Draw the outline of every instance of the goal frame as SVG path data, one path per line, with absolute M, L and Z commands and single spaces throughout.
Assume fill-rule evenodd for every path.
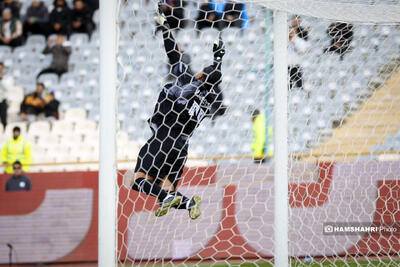
M 116 136 L 117 126 L 117 41 L 117 23 L 118 1 L 100 0 L 100 134 L 98 211 L 99 215 L 98 232 L 98 267 L 117 267 L 117 187 Z M 275 23 L 273 28 L 274 34 L 274 73 L 275 77 L 274 90 L 275 108 L 274 119 L 275 123 L 274 132 L 274 162 L 275 166 L 274 181 L 274 218 L 274 262 L 277 267 L 288 267 L 288 169 L 288 139 L 287 90 L 288 86 L 287 75 L 287 45 L 288 35 L 287 12 L 274 10 L 273 14 Z
M 274 59 L 274 164 L 274 260 L 275 266 L 288 267 L 289 257 L 288 232 L 289 228 L 288 181 L 288 115 L 287 90 L 288 86 L 287 59 L 288 28 L 287 19 L 289 13 L 331 20 L 360 22 L 365 23 L 400 23 L 400 6 L 385 4 L 370 5 L 353 3 L 333 2 L 328 2 L 313 0 L 243 0 L 247 3 L 257 4 L 273 11 L 274 21 L 273 29 L 274 43 L 273 55 Z M 118 7 L 119 1 L 100 0 L 100 139 L 99 192 L 98 257 L 99 267 L 117 267 L 117 183 L 116 144 L 117 122 L 117 47 Z
M 117 20 L 118 1 L 100 0 L 100 85 L 100 121 L 99 126 L 100 130 L 99 159 L 98 210 L 98 266 L 103 267 L 117 267 L 117 170 L 116 153 L 117 109 Z

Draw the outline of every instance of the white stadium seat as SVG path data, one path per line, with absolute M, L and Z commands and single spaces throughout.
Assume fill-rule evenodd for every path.
M 68 121 L 74 121 L 85 120 L 87 116 L 87 113 L 85 109 L 81 108 L 72 108 L 74 109 L 70 109 L 65 112 L 64 119 Z
M 61 135 L 65 133 L 72 132 L 73 128 L 73 123 L 74 122 L 65 120 L 62 120 L 58 121 L 53 121 L 52 124 L 52 131 L 51 129 L 52 134 L 54 134 Z
M 48 135 L 50 131 L 50 123 L 47 121 L 34 121 L 36 122 L 32 122 L 29 126 L 27 135 L 28 134 L 30 136 L 35 136 Z

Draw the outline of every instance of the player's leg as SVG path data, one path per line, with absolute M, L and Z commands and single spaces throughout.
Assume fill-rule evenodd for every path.
M 142 172 L 135 173 L 136 178 L 132 188 L 135 190 L 158 198 L 160 204 L 158 208 L 154 214 L 159 217 L 165 215 L 171 207 L 175 207 L 181 202 L 182 198 L 179 196 L 171 193 L 165 190 L 158 184 L 157 180 L 150 176 L 149 176 Z
M 201 212 L 200 210 L 201 200 L 200 196 L 195 195 L 191 198 L 189 198 L 184 195 L 178 191 L 176 191 L 174 184 L 170 181 L 169 177 L 166 177 L 160 185 L 163 189 L 167 191 L 171 194 L 175 195 L 181 198 L 181 200 L 178 205 L 174 206 L 174 208 L 179 209 L 184 209 L 189 211 L 189 217 L 192 219 L 196 219 L 200 216 Z
M 158 209 L 156 210 L 155 215 L 159 217 L 165 215 L 171 207 L 176 207 L 182 200 L 180 196 L 170 193 L 161 188 L 153 177 L 149 176 L 142 172 L 136 172 L 135 175 L 135 179 L 132 188 L 133 189 L 139 192 L 141 192 L 151 196 L 157 197 L 159 201 L 160 205 Z
M 134 174 L 124 176 L 124 184 L 126 187 L 131 188 L 136 191 L 144 193 L 151 196 L 157 197 L 160 203 L 160 206 L 164 207 L 162 213 L 156 211 L 156 216 L 161 216 L 166 214 L 168 210 L 167 207 L 176 206 L 181 200 L 181 198 L 175 195 L 170 194 L 160 187 L 155 177 L 157 177 L 159 171 L 162 167 L 162 164 L 165 158 L 163 158 L 163 153 L 159 153 L 161 145 L 160 141 L 158 141 L 152 136 L 141 149 L 138 156 Z
M 147 195 L 153 196 L 158 198 L 160 202 L 164 201 L 167 197 L 168 193 L 164 190 L 156 183 L 155 182 L 155 178 L 146 174 L 146 173 L 142 172 L 138 171 L 140 172 L 135 172 L 134 176 L 134 180 L 131 188 L 136 191 L 144 193 Z
M 180 151 L 178 157 L 170 157 L 168 159 L 175 158 L 174 162 L 171 162 L 172 166 L 170 170 L 168 175 L 165 177 L 160 185 L 163 189 L 170 192 L 170 193 L 180 197 L 182 199 L 179 205 L 175 206 L 176 209 L 185 209 L 189 211 L 189 215 L 191 219 L 197 219 L 200 215 L 200 210 L 201 198 L 195 195 L 191 199 L 183 195 L 183 194 L 176 190 L 177 186 L 182 175 L 184 166 L 187 159 L 187 145 L 185 148 Z

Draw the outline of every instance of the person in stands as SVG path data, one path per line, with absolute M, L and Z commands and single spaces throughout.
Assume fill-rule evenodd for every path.
M 21 162 L 17 160 L 12 165 L 14 173 L 13 174 L 7 181 L 6 185 L 5 190 L 9 192 L 12 191 L 30 191 L 32 188 L 31 184 L 31 180 L 27 176 L 23 174 L 22 170 L 22 166 Z

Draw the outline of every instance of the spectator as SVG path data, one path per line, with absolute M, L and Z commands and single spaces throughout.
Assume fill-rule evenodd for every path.
M 205 0 L 200 7 L 199 13 L 197 19 L 196 18 L 197 24 L 196 28 L 200 30 L 207 27 L 214 28 L 221 30 L 223 26 L 223 23 L 221 23 L 221 18 L 223 18 L 223 14 L 225 9 L 226 1 L 228 0 L 217 0 L 213 1 L 209 0 Z
M 10 9 L 14 18 L 20 18 L 20 8 L 21 6 L 19 2 L 14 0 L 2 0 L 4 1 L 0 1 L 0 12 L 3 12 L 5 8 L 6 9 Z
M 296 28 L 291 27 L 289 30 L 288 56 L 288 68 L 289 76 L 290 80 L 289 89 L 296 87 L 303 90 L 303 71 L 301 65 L 300 66 L 301 60 L 300 55 L 306 51 L 308 47 L 308 43 L 299 37 L 298 38 Z
M 94 11 L 95 10 L 99 9 L 99 0 L 84 0 L 85 4 Z
M 43 51 L 43 54 L 52 54 L 53 58 L 50 66 L 44 69 L 37 74 L 37 80 L 43 73 L 53 73 L 57 74 L 60 78 L 62 74 L 68 71 L 68 63 L 69 57 L 71 53 L 71 48 L 64 45 L 64 36 L 60 35 L 56 35 L 58 36 L 54 40 L 54 38 L 49 39 L 47 45 Z
M 14 173 L 13 174 L 7 181 L 5 190 L 8 191 L 30 191 L 31 189 L 31 183 L 30 179 L 26 176 L 22 174 L 22 166 L 21 162 L 17 160 L 12 165 Z
M 50 14 L 49 19 L 49 27 L 48 34 L 58 34 L 65 35 L 69 36 L 71 31 L 71 11 L 67 4 L 65 0 L 55 0 L 53 6 L 54 4 L 54 7 Z
M 215 23 L 216 24 L 218 23 L 219 17 L 218 13 L 214 10 L 211 4 L 208 0 L 204 0 L 202 4 L 200 6 L 198 15 L 196 19 L 196 27 L 198 30 L 202 30 L 204 28 L 213 27 Z
M 3 71 L 4 65 L 1 61 L 0 63 L 0 119 L 3 126 L 5 128 L 7 124 L 7 107 L 8 109 L 7 100 L 7 95 L 8 91 L 3 82 Z
M 7 45 L 13 47 L 13 48 L 22 45 L 23 39 L 23 29 L 22 22 L 18 19 L 14 17 L 13 17 L 12 13 L 10 9 L 7 8 L 3 10 L 2 15 L 2 19 L 0 23 L 0 45 Z
M 2 149 L 1 157 L 1 161 L 6 168 L 4 173 L 13 174 L 13 168 L 12 164 L 17 160 L 21 162 L 22 166 L 22 170 L 26 172 L 29 170 L 29 166 L 32 162 L 32 151 L 30 142 L 26 140 L 20 136 L 21 130 L 19 127 L 13 127 L 13 137 L 6 141 Z
M 21 104 L 20 111 L 21 119 L 24 121 L 34 121 L 39 114 L 43 112 L 45 107 L 46 103 L 42 96 L 43 90 L 44 92 L 45 87 L 43 83 L 38 83 L 35 92 L 26 95 L 23 100 Z
M 348 23 L 340 22 L 333 22 L 328 28 L 327 33 L 331 38 L 331 45 L 323 51 L 326 52 L 335 52 L 339 54 L 340 55 L 340 59 L 343 60 L 344 55 L 349 49 L 351 42 L 353 39 L 353 25 Z
M 261 114 L 259 110 L 257 109 L 255 110 L 254 110 L 252 114 L 253 128 L 253 140 L 251 146 L 253 152 L 254 162 L 257 163 L 261 163 L 265 162 L 264 155 L 264 151 L 266 136 L 266 120 L 265 115 Z
M 236 27 L 240 28 L 245 29 L 248 27 L 248 18 L 246 10 L 246 5 L 242 3 L 236 3 L 232 1 L 230 1 L 225 4 L 222 23 L 221 27 L 223 28 L 230 27 Z
M 74 3 L 74 8 L 72 11 L 72 32 L 75 33 L 87 33 L 90 37 L 94 29 L 94 24 L 92 20 L 92 10 L 88 7 L 86 5 L 83 1 L 84 0 L 75 0 Z
M 59 108 L 60 102 L 55 98 L 54 93 L 55 92 L 51 92 L 47 94 L 46 93 L 45 100 L 46 104 L 44 108 L 44 113 L 46 118 L 50 120 L 58 119 L 59 117 L 58 106 Z
M 254 163 L 265 163 L 269 159 L 265 158 L 265 148 L 267 139 L 268 137 L 268 145 L 267 143 L 268 148 L 267 155 L 269 158 L 273 156 L 273 144 L 272 140 L 273 136 L 273 130 L 271 126 L 268 127 L 268 136 L 266 136 L 266 127 L 267 127 L 265 115 L 261 114 L 259 110 L 255 109 L 252 114 L 253 128 L 253 140 L 251 146 L 253 153 Z
M 43 2 L 36 0 L 34 0 L 27 10 L 26 17 L 25 15 L 24 29 L 24 33 L 27 37 L 29 33 L 34 34 L 39 34 L 46 35 L 46 31 L 47 31 L 46 27 L 49 20 L 48 8 L 46 6 Z
M 301 19 L 300 17 L 296 15 L 293 19 L 292 22 L 292 28 L 294 28 L 296 32 L 296 35 L 300 38 L 306 41 L 308 41 L 308 39 L 309 31 L 302 27 L 301 24 Z
M 162 5 L 163 14 L 164 14 L 171 29 L 179 30 L 185 27 L 184 10 L 184 8 L 183 8 L 186 4 L 186 2 L 181 0 L 165 0 L 165 1 Z M 161 28 L 157 27 L 156 31 L 157 33 L 160 29 Z

